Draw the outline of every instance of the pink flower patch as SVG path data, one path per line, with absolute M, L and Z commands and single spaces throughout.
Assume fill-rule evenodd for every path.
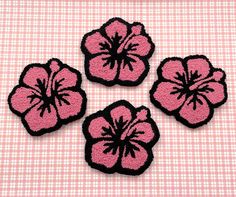
M 11 111 L 22 118 L 22 122 L 29 133 L 34 136 L 39 136 L 59 129 L 62 125 L 77 119 L 84 115 L 86 107 L 86 101 L 87 101 L 85 92 L 80 88 L 81 82 L 81 76 L 78 71 L 64 64 L 59 59 L 51 59 L 45 64 L 32 64 L 27 66 L 22 73 L 20 77 L 19 84 L 13 89 L 8 98 L 8 101 Z
M 183 59 L 179 58 L 168 58 L 163 61 L 157 70 L 158 76 L 158 81 L 154 83 L 153 87 L 150 91 L 150 97 L 153 104 L 169 115 L 174 115 L 176 119 L 192 129 L 208 123 L 213 116 L 214 108 L 218 107 L 227 101 L 227 89 L 225 81 L 226 76 L 223 70 L 214 68 L 213 67 L 210 62 L 205 56 L 197 55 L 194 56 L 189 56 Z
M 120 18 L 112 18 L 99 29 L 86 34 L 83 38 L 81 46 L 82 51 L 85 55 L 85 69 L 87 78 L 92 81 L 101 83 L 107 86 L 112 86 L 116 84 L 127 86 L 135 86 L 141 83 L 146 76 L 149 70 L 148 58 L 150 58 L 154 51 L 154 45 L 151 39 L 145 31 L 143 24 L 137 22 L 130 24 Z
M 143 106 L 136 109 L 128 101 L 121 100 L 110 105 L 103 110 L 89 116 L 85 120 L 83 124 L 83 131 L 87 141 L 85 149 L 85 159 L 91 167 L 106 173 L 112 173 L 117 172 L 123 174 L 134 175 L 138 175 L 144 172 L 150 165 L 153 159 L 152 148 L 159 138 L 159 132 L 155 122 L 151 118 L 149 109 Z

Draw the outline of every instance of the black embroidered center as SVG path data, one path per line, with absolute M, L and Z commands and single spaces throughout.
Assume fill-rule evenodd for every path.
M 136 62 L 133 58 L 129 57 L 127 52 L 130 51 L 135 50 L 135 47 L 139 45 L 130 43 L 125 50 L 124 46 L 130 38 L 128 40 L 126 39 L 122 42 L 121 43 L 122 36 L 119 36 L 117 32 L 114 37 L 111 38 L 111 48 L 110 46 L 107 42 L 101 43 L 100 44 L 101 47 L 99 48 L 102 50 L 108 50 L 109 57 L 104 58 L 102 59 L 107 61 L 106 62 L 103 66 L 105 67 L 109 65 L 110 65 L 110 69 L 114 69 L 116 62 L 120 67 L 123 62 L 123 67 L 124 69 L 127 65 L 129 69 L 131 71 L 133 71 L 133 67 L 131 63 L 132 62 Z M 120 47 L 122 47 L 122 49 L 120 52 Z

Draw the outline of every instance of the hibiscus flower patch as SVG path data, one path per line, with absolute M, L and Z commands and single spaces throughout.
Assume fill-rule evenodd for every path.
M 81 45 L 81 49 L 85 56 L 85 69 L 86 75 L 89 80 L 103 84 L 107 86 L 112 86 L 116 84 L 127 86 L 135 86 L 140 84 L 148 74 L 149 68 L 148 59 L 152 56 L 155 47 L 151 39 L 145 30 L 143 24 L 136 22 L 130 24 L 120 18 L 112 18 L 99 29 L 98 29 L 86 34 L 83 38 Z
M 158 79 L 154 84 L 150 92 L 151 102 L 157 107 L 169 115 L 174 115 L 176 119 L 185 125 L 191 128 L 196 128 L 208 123 L 213 116 L 214 108 L 218 107 L 227 101 L 227 87 L 225 81 L 226 76 L 224 71 L 221 69 L 213 67 L 208 58 L 202 55 L 196 55 L 194 56 L 189 56 L 183 59 L 175 57 L 165 59 L 157 69 Z
M 83 124 L 83 132 L 87 140 L 85 148 L 85 159 L 91 167 L 106 173 L 118 173 L 130 175 L 138 175 L 144 172 L 150 165 L 153 159 L 152 148 L 159 138 L 159 132 L 156 124 L 151 117 L 149 109 L 143 106 L 135 108 L 129 102 L 122 100 L 114 103 L 107 107 L 103 110 L 89 116 L 85 120 Z
M 66 124 L 83 116 L 85 112 L 87 99 L 84 91 L 80 87 L 82 81 L 80 72 L 63 63 L 57 59 L 51 59 L 45 64 L 31 64 L 26 67 L 22 73 L 19 80 L 19 84 L 13 89 L 8 98 L 9 106 L 12 112 L 21 117 L 22 122 L 29 134 L 35 136 L 39 136 L 56 130 L 60 128 L 62 124 Z

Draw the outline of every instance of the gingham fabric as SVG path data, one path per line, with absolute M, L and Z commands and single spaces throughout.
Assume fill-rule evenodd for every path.
M 11 1 L 1 0 L 0 5 L 0 159 L 0 196 L 7 196 L 83 196 L 207 196 L 236 196 L 236 55 L 236 1 L 198 1 L 112 1 L 108 0 L 87 2 L 75 1 Z M 145 173 L 140 176 L 133 177 L 117 174 L 108 175 L 90 168 L 84 160 L 84 150 L 85 140 L 81 128 L 84 117 L 95 112 L 120 99 L 126 99 L 136 106 L 144 105 L 150 108 L 153 117 L 159 128 L 161 136 L 160 140 L 153 149 L 154 160 Z M 19 117 L 10 112 L 7 103 L 7 96 L 18 81 L 19 76 L 25 66 L 31 63 L 44 63 L 52 57 L 59 58 L 65 63 L 81 71 L 83 80 L 82 87 L 87 92 L 88 104 L 86 114 L 83 118 L 64 126 L 56 132 L 39 137 L 32 137 L 27 133 L 22 124 Z M 176 56 L 183 57 L 195 54 L 204 54 L 209 58 L 214 67 L 222 68 L 227 74 L 228 93 L 229 97 L 227 103 L 216 110 L 213 118 L 209 124 L 195 130 L 190 129 L 168 116 L 152 105 L 149 99 L 149 91 L 157 77 L 156 70 L 161 60 L 167 57 Z M 84 57 L 80 49 L 80 43 L 84 34 L 99 27 L 111 17 L 120 17 L 129 22 L 139 21 L 143 23 L 156 46 L 156 49 L 150 61 L 151 68 L 149 74 L 141 85 L 132 88 L 119 86 L 109 87 L 88 81 L 84 73 Z

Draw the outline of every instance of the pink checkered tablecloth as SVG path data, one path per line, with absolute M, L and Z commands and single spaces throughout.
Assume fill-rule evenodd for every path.
M 0 196 L 7 196 L 130 196 L 236 196 L 236 48 L 236 1 L 172 1 L 168 2 L 156 1 L 112 1 L 108 0 L 100 1 L 36 1 L 0 0 L 0 135 Z M 153 150 L 155 159 L 148 170 L 140 176 L 133 177 L 117 174 L 108 175 L 90 168 L 84 160 L 84 151 L 85 139 L 82 133 L 81 125 L 86 115 L 93 113 L 120 99 L 125 99 L 129 101 L 135 106 L 145 105 L 150 107 L 151 113 L 160 130 L 161 138 Z M 84 118 L 62 127 L 59 131 L 39 137 L 31 137 L 26 131 L 22 125 L 19 117 L 10 112 L 7 103 L 7 96 L 18 81 L 19 76 L 24 67 L 30 63 L 37 62 L 44 63 L 52 57 L 58 58 L 69 65 L 80 70 L 83 76 L 82 88 L 86 91 L 88 99 L 88 107 Z M 195 130 L 189 129 L 165 114 L 151 104 L 148 93 L 153 83 L 157 78 L 156 69 L 162 59 L 167 57 L 176 56 L 183 57 L 195 54 L 204 54 L 209 58 L 214 66 L 224 69 L 227 74 L 227 80 L 229 98 L 226 104 L 216 109 L 212 121 L 207 125 Z M 156 46 L 156 51 L 150 60 L 151 68 L 149 74 L 142 84 L 134 88 L 115 86 L 109 88 L 99 84 L 88 81 L 84 74 L 84 57 L 80 49 L 81 40 L 84 34 L 99 27 L 111 17 L 120 17 L 129 22 L 138 21 L 143 23 Z

